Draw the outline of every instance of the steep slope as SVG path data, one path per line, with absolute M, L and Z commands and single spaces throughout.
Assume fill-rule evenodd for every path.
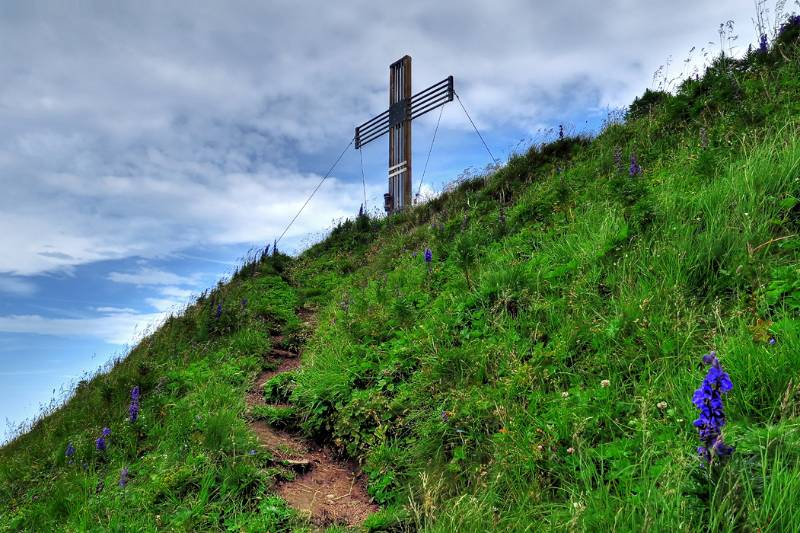
M 800 506 L 791 495 L 800 491 L 800 262 L 800 19 L 794 18 L 765 53 L 757 51 L 740 60 L 721 58 L 700 78 L 685 80 L 674 95 L 650 91 L 632 104 L 625 120 L 609 123 L 597 138 L 563 138 L 511 158 L 502 169 L 459 182 L 439 198 L 386 221 L 363 217 L 338 225 L 327 239 L 295 259 L 279 255 L 253 262 L 148 338 L 110 372 L 80 386 L 68 404 L 0 451 L 0 527 L 6 529 L 304 530 L 310 524 L 274 493 L 281 482 L 297 475 L 276 450 L 260 449 L 245 399 L 270 350 L 302 351 L 302 367 L 265 384 L 266 398 L 293 406 L 263 411 L 261 416 L 363 464 L 369 493 L 382 508 L 363 524 L 373 530 L 476 531 L 650 530 L 665 531 L 744 530 L 800 530 Z M 701 356 L 715 350 L 734 387 L 725 396 L 724 440 L 736 448 L 731 457 L 702 466 L 692 396 L 706 373 Z M 140 418 L 128 420 L 130 390 L 141 389 Z M 315 310 L 317 327 L 303 327 L 299 310 Z M 105 452 L 94 447 L 104 425 L 112 429 Z M 117 485 L 123 467 L 128 469 L 127 486 Z M 64 457 L 70 441 L 76 454 Z

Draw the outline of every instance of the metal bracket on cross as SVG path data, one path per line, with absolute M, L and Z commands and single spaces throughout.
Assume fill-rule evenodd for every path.
M 452 75 L 412 96 L 411 91 L 411 57 L 407 55 L 391 64 L 389 70 L 389 109 L 355 128 L 355 148 L 359 149 L 370 142 L 389 133 L 389 166 L 388 170 L 389 190 L 384 196 L 386 212 L 390 214 L 411 205 L 412 177 L 411 154 L 411 121 L 453 100 L 454 96 L 454 81 Z

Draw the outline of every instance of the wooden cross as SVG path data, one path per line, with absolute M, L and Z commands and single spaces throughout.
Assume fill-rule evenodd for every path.
M 453 75 L 412 96 L 411 57 L 407 55 L 389 66 L 389 108 L 385 111 L 356 128 L 355 133 L 355 148 L 359 149 L 368 143 L 389 133 L 388 193 L 384 194 L 384 208 L 389 215 L 411 205 L 412 177 L 412 138 L 411 121 L 453 100 L 454 94 Z

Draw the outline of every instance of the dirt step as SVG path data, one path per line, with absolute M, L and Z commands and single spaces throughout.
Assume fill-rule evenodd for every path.
M 372 502 L 366 491 L 363 477 L 353 465 L 336 463 L 324 454 L 319 452 L 314 454 L 315 458 L 311 470 L 293 480 L 282 483 L 277 487 L 277 493 L 293 507 L 307 514 L 313 523 L 319 526 L 339 525 L 356 526 L 360 524 L 371 514 L 379 510 L 378 506 Z
M 298 358 L 299 354 L 298 353 L 285 350 L 276 348 L 272 348 L 270 355 L 275 358 Z

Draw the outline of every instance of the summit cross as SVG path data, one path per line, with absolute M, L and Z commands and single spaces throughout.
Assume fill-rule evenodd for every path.
M 412 120 L 421 116 L 453 100 L 454 96 L 454 88 L 453 75 L 412 96 L 412 82 L 411 57 L 407 55 L 389 66 L 389 109 L 355 128 L 355 148 L 358 149 L 388 133 L 389 134 L 388 192 L 384 194 L 384 209 L 389 214 L 400 211 L 411 205 L 412 177 Z

